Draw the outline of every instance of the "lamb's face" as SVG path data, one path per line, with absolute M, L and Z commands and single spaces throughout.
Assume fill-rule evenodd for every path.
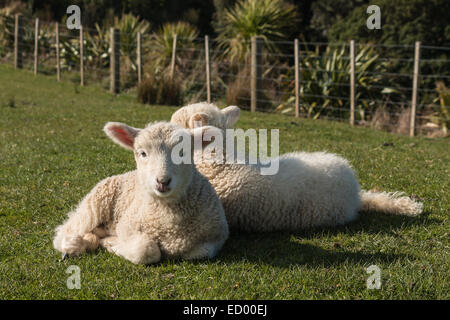
M 239 118 L 240 110 L 237 106 L 230 106 L 224 109 L 220 109 L 214 105 L 209 103 L 196 103 L 181 108 L 174 113 L 171 118 L 171 123 L 174 123 L 184 128 L 193 129 L 197 127 L 208 126 L 213 126 L 222 129 L 232 128 L 232 127 Z
M 177 198 L 184 193 L 192 178 L 192 174 L 194 169 L 192 163 L 179 163 L 175 161 L 173 154 L 174 147 L 178 145 L 180 141 L 178 134 L 180 130 L 185 131 L 186 135 L 191 136 L 188 132 L 171 124 L 165 123 L 157 123 L 146 128 L 140 131 L 135 140 L 134 145 L 134 152 L 137 165 L 138 175 L 140 182 L 149 192 L 158 197 L 170 199 Z
M 106 124 L 104 130 L 113 141 L 134 152 L 137 167 L 139 183 L 152 195 L 170 200 L 179 198 L 186 190 L 191 181 L 194 170 L 194 164 L 191 162 L 177 162 L 172 155 L 174 147 L 180 143 L 180 132 L 191 139 L 192 137 L 190 132 L 173 124 L 163 122 L 152 124 L 143 129 L 137 129 L 122 123 L 111 122 Z M 190 156 L 192 158 L 192 150 L 189 148 Z M 184 155 L 178 153 L 179 157 Z

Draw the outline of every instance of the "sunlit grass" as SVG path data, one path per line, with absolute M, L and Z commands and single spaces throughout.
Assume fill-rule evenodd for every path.
M 215 260 L 195 262 L 163 260 L 159 265 L 137 266 L 102 250 L 60 262 L 60 256 L 52 247 L 53 229 L 64 220 L 65 215 L 100 179 L 135 168 L 132 155 L 109 141 L 101 130 L 107 121 L 122 121 L 138 127 L 155 120 L 168 120 L 176 107 L 145 106 L 137 103 L 134 96 L 124 95 L 115 97 L 95 86 L 79 87 L 69 82 L 57 83 L 54 76 L 34 76 L 30 71 L 15 71 L 9 66 L 2 65 L 0 71 L 0 299 L 22 298 L 167 299 L 217 299 L 312 299 L 321 298 L 392 299 L 449 298 L 449 140 L 445 139 L 410 138 L 336 122 L 303 120 L 299 123 L 290 117 L 244 112 L 238 126 L 244 128 L 280 128 L 280 152 L 298 150 L 314 151 L 323 150 L 339 153 L 351 161 L 365 189 L 378 188 L 389 191 L 402 190 L 423 199 L 426 213 L 417 219 L 371 213 L 363 214 L 358 221 L 346 227 L 260 234 L 233 234 Z M 367 290 L 365 269 L 373 263 L 382 269 L 381 290 Z M 68 290 L 66 268 L 77 264 L 81 270 L 81 290 Z

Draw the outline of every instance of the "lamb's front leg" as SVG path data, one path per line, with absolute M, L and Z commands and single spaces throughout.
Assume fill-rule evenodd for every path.
M 100 246 L 106 249 L 111 253 L 115 253 L 114 252 L 111 248 L 118 244 L 118 237 L 116 236 L 106 236 L 100 240 Z
M 93 232 L 99 225 L 107 221 L 110 217 L 111 209 L 114 193 L 114 188 L 111 182 L 112 177 L 99 183 L 80 203 L 76 210 L 70 213 L 68 219 L 61 225 L 56 228 L 56 234 L 53 242 L 54 248 L 65 254 L 73 256 L 78 255 L 87 250 L 93 250 L 97 248 L 99 244 L 99 236 Z
M 214 258 L 223 245 L 224 242 L 205 242 L 207 243 L 202 243 L 197 245 L 192 249 L 183 255 L 182 258 L 188 260 L 204 259 L 206 258 L 210 259 Z
M 161 252 L 159 247 L 155 240 L 152 239 L 146 235 L 141 233 L 136 233 L 126 238 L 114 237 L 107 237 L 102 241 L 102 245 L 110 251 L 136 264 L 149 264 L 158 262 L 161 258 Z

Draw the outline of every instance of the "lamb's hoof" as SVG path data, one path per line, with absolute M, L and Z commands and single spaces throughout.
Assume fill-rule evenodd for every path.
M 80 236 L 68 236 L 62 239 L 61 251 L 67 255 L 71 256 L 75 256 L 80 254 L 85 251 L 86 247 L 83 238 Z
M 99 243 L 101 247 L 105 248 L 108 252 L 113 253 L 112 247 L 116 245 L 117 243 L 117 237 L 115 236 L 111 236 L 100 239 Z
M 130 243 L 119 243 L 111 247 L 111 251 L 117 255 L 135 264 L 140 264 L 147 265 L 155 263 L 161 260 L 161 253 L 156 243 L 152 243 L 141 246 L 134 247 L 130 246 Z
M 65 253 L 62 253 L 61 261 L 65 260 L 66 256 L 67 258 L 67 253 L 63 252 Z
M 96 234 L 92 233 L 88 233 L 83 236 L 84 243 L 87 250 L 92 251 L 96 250 L 99 246 L 100 239 L 99 238 Z
M 216 245 L 212 243 L 206 243 L 199 245 L 193 249 L 189 252 L 183 255 L 183 258 L 187 260 L 209 259 L 210 259 L 214 258 L 218 250 L 217 245 Z

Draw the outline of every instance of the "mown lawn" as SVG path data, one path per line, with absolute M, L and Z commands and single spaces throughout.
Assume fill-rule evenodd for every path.
M 105 121 L 122 121 L 138 127 L 154 120 L 168 120 L 176 107 L 145 106 L 138 104 L 133 96 L 125 94 L 115 97 L 95 86 L 81 88 L 69 82 L 56 83 L 54 77 L 36 76 L 28 71 L 14 71 L 10 66 L 0 65 L 0 299 L 135 299 L 350 299 L 449 299 L 449 180 L 450 155 L 448 139 L 410 138 L 336 122 L 303 120 L 299 123 L 285 116 L 243 112 L 238 126 L 244 128 L 280 128 L 280 152 L 299 150 L 336 152 L 351 160 L 365 189 L 402 190 L 424 200 L 426 214 L 415 218 L 366 213 L 356 222 L 345 227 L 260 234 L 233 234 L 215 260 L 195 262 L 165 260 L 153 266 L 136 266 L 103 250 L 77 258 L 60 261 L 60 256 L 52 247 L 53 229 L 63 221 L 67 212 L 102 178 L 134 169 L 134 161 L 131 154 L 109 141 L 102 131 Z M 366 267 L 376 264 L 381 270 L 381 290 L 366 289 Z M 66 269 L 71 265 L 78 265 L 81 271 L 81 289 L 68 290 Z

